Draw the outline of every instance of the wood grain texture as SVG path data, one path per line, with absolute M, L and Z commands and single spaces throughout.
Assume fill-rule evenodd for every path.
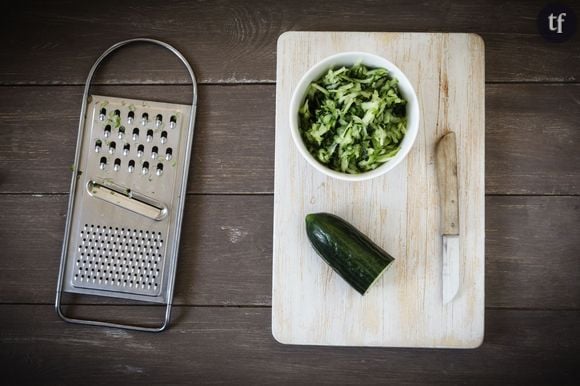
M 240 384 L 347 384 L 351 385 L 370 384 L 438 384 L 503 385 L 540 384 L 555 385 L 574 384 L 580 374 L 577 364 L 580 335 L 577 327 L 580 322 L 580 312 L 490 310 L 486 316 L 486 342 L 479 350 L 469 351 L 312 347 L 279 345 L 270 336 L 270 309 L 236 308 L 201 308 L 179 307 L 175 309 L 173 327 L 161 334 L 136 333 L 110 329 L 70 325 L 58 320 L 51 306 L 5 306 L 0 306 L 0 346 L 0 359 L 3 364 L 3 381 L 12 384 L 77 384 L 81 383 L 102 384 Z M 151 310 L 145 307 L 117 307 L 103 316 L 112 317 L 127 313 L 144 321 L 152 321 Z M 78 309 L 78 312 L 99 312 L 99 307 Z
M 119 40 L 143 36 L 159 38 L 175 45 L 191 61 L 201 81 L 207 83 L 274 82 L 276 41 L 281 33 L 291 30 L 394 31 L 469 32 L 482 34 L 486 42 L 486 72 L 488 81 L 577 81 L 580 76 L 578 35 L 564 44 L 548 44 L 537 34 L 536 17 L 546 2 L 540 0 L 507 2 L 500 0 L 481 2 L 467 2 L 456 0 L 442 2 L 433 0 L 411 3 L 403 0 L 379 1 L 352 1 L 347 3 L 337 0 L 318 2 L 303 0 L 289 2 L 268 1 L 258 4 L 241 0 L 169 2 L 158 0 L 144 3 L 138 0 L 119 2 L 107 0 L 85 4 L 63 0 L 47 3 L 37 0 L 13 2 L 2 5 L 5 20 L 0 27 L 3 38 L 0 42 L 0 84 L 82 84 L 94 59 L 108 47 Z M 179 63 L 157 47 L 130 47 L 105 64 L 106 76 L 99 77 L 98 82 L 125 83 L 184 83 L 189 81 Z M 135 62 L 136 58 L 156 58 Z
M 540 302 L 535 301 L 536 296 L 543 296 L 542 305 L 546 308 L 558 308 L 564 298 L 572 309 L 580 309 L 580 266 L 578 259 L 580 252 L 580 197 L 488 197 L 486 204 L 486 213 L 491 215 L 486 221 L 486 245 L 494 250 L 487 250 L 486 261 L 486 294 L 493 296 L 493 301 L 488 303 L 501 307 L 509 304 L 513 307 L 534 308 L 540 307 Z M 554 291 L 561 283 L 568 283 L 570 289 Z M 518 292 L 518 300 L 512 303 L 512 296 Z M 503 288 L 496 293 L 492 288 Z
M 91 64 L 104 49 L 119 40 L 139 36 L 157 37 L 176 45 L 193 64 L 201 83 L 224 84 L 249 83 L 245 86 L 200 88 L 200 103 L 189 191 L 197 193 L 272 193 L 274 169 L 274 85 L 256 85 L 275 82 L 276 39 L 286 30 L 448 31 L 481 33 L 486 43 L 486 76 L 490 82 L 578 82 L 580 74 L 580 34 L 565 44 L 547 44 L 537 34 L 535 18 L 545 0 L 468 2 L 459 0 L 410 2 L 403 0 L 255 2 L 239 0 L 195 1 L 105 1 L 89 2 L 24 0 L 1 3 L 0 76 L 0 189 L 0 354 L 4 384 L 209 384 L 339 384 L 575 384 L 580 376 L 578 368 L 580 289 L 580 197 L 486 197 L 486 306 L 486 337 L 483 347 L 474 351 L 339 348 L 280 346 L 271 338 L 271 305 L 272 196 L 189 196 L 175 300 L 180 304 L 197 304 L 202 307 L 176 307 L 172 328 L 159 336 L 68 325 L 57 319 L 52 306 L 63 231 L 67 196 L 36 194 L 68 192 L 81 93 L 81 85 Z M 491 194 L 550 195 L 580 195 L 580 108 L 580 84 L 511 83 L 486 85 L 486 192 Z M 179 63 L 157 47 L 131 47 L 105 64 L 97 82 L 165 84 L 189 82 Z M 188 87 L 120 86 L 97 89 L 106 95 L 146 97 L 153 95 L 170 102 L 188 102 Z M 125 313 L 147 321 L 158 317 L 140 307 L 105 307 L 79 307 L 79 311 L 115 317 Z M 523 309 L 564 309 L 572 311 L 527 311 Z M 4 303 L 42 303 L 47 305 L 8 305 Z
M 577 126 L 580 121 L 580 84 L 570 87 L 560 84 L 548 85 L 509 85 L 505 88 L 501 85 L 487 85 L 486 94 L 486 193 L 530 194 L 580 194 L 580 131 Z
M 273 162 L 274 88 L 270 86 L 235 87 L 225 86 L 204 87 L 199 88 L 198 109 L 188 188 L 189 192 L 217 193 L 222 192 L 232 193 L 273 192 Z M 71 167 L 74 157 L 82 92 L 81 87 L 54 87 L 28 88 L 10 87 L 0 89 L 0 118 L 4 122 L 0 134 L 0 192 L 35 192 L 48 193 L 69 191 Z M 192 92 L 188 86 L 118 86 L 114 87 L 96 87 L 93 91 L 102 95 L 138 98 L 186 104 Z
M 580 309 L 580 236 L 577 231 L 580 223 L 580 197 L 487 197 L 486 205 L 486 307 L 499 307 L 558 309 Z M 267 306 L 271 305 L 272 227 L 273 201 L 272 196 L 195 196 L 188 197 L 176 283 L 176 303 L 188 305 L 248 305 Z M 0 211 L 3 215 L 0 225 L 0 237 L 2 248 L 0 255 L 0 303 L 38 303 L 49 304 L 53 302 L 65 219 L 67 196 L 0 195 Z M 74 298 L 75 302 L 100 303 L 94 298 Z
M 459 214 L 458 191 L 457 168 L 457 149 L 455 133 L 451 131 L 441 138 L 436 146 L 436 162 L 438 189 L 440 198 L 441 218 L 441 233 L 444 235 L 457 235 L 459 231 Z
M 476 348 L 483 340 L 484 302 L 484 51 L 482 39 L 470 34 L 332 33 L 293 32 L 284 34 L 279 40 L 278 51 L 273 261 L 273 335 L 282 343 L 325 345 Z M 308 69 L 324 58 L 338 52 L 356 50 L 360 48 L 387 58 L 403 71 L 417 92 L 421 117 L 416 141 L 407 158 L 397 167 L 383 176 L 367 181 L 349 183 L 327 177 L 307 164 L 293 143 L 289 127 L 289 102 L 297 82 Z M 351 223 L 394 257 L 396 261 L 363 298 L 355 292 L 318 257 L 309 244 L 303 228 L 305 214 L 317 212 L 331 212 Z M 460 260 L 461 266 L 460 290 L 452 303 L 442 304 L 440 206 L 434 159 L 436 143 L 451 127 L 456 134 L 458 155 Z
M 270 263 L 272 226 L 271 222 L 272 196 L 189 196 L 186 201 L 178 263 L 174 304 L 232 305 L 270 305 L 271 267 Z M 0 195 L 0 205 L 3 215 L 0 224 L 0 238 L 3 250 L 0 254 L 0 302 L 52 303 L 54 299 L 65 223 L 67 196 L 14 196 Z M 97 303 L 109 302 L 108 300 L 91 297 L 75 298 L 66 301 Z
M 576 128 L 580 118 L 580 85 L 515 84 L 495 84 L 486 86 L 486 194 L 580 194 L 580 131 Z M 189 191 L 197 193 L 272 193 L 274 169 L 274 86 L 268 85 L 248 86 L 201 86 L 200 100 L 190 175 Z M 0 87 L 0 118 L 3 124 L 0 134 L 0 193 L 68 193 L 70 181 L 70 166 L 73 161 L 82 89 L 75 87 Z M 187 86 L 108 86 L 96 88 L 95 92 L 115 96 L 134 96 L 140 98 L 153 98 L 178 103 L 186 103 L 190 92 Z

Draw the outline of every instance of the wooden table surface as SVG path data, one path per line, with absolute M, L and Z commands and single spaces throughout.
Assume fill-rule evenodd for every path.
M 546 3 L 537 1 L 490 1 L 483 3 L 452 1 L 297 1 L 255 3 L 247 1 L 149 1 L 47 2 L 22 0 L 2 7 L 0 51 L 0 277 L 0 359 L 3 381 L 56 383 L 118 383 L 339 384 L 426 384 L 564 384 L 580 377 L 580 57 L 579 34 L 563 44 L 548 43 L 537 34 L 536 15 Z M 270 336 L 276 39 L 287 30 L 401 31 L 475 32 L 484 38 L 486 46 L 486 330 L 484 345 L 474 350 L 432 350 L 283 346 Z M 90 67 L 101 52 L 115 42 L 140 35 L 162 39 L 178 47 L 195 67 L 200 82 L 197 124 L 176 285 L 175 308 L 172 327 L 161 335 L 66 324 L 57 318 L 53 306 L 83 83 Z M 139 46 L 126 49 L 107 62 L 98 76 L 96 93 L 185 103 L 189 97 L 188 79 L 177 61 L 155 47 Z M 90 298 L 75 299 L 74 313 L 116 318 L 123 315 L 150 322 L 158 317 L 159 308 Z

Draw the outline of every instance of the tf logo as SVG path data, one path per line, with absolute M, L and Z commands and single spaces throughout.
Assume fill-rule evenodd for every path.
M 549 21 L 549 27 L 550 31 L 557 31 L 558 35 L 563 33 L 562 28 L 562 24 L 564 20 L 564 17 L 568 14 L 565 12 L 561 12 L 557 17 L 557 19 L 552 12 L 548 17 Z M 554 20 L 557 20 L 557 28 L 554 24 Z
M 557 4 L 549 4 L 542 9 L 538 16 L 537 20 L 539 32 L 546 40 L 554 42 L 563 42 L 569 39 L 576 32 L 576 16 L 573 10 L 565 5 Z

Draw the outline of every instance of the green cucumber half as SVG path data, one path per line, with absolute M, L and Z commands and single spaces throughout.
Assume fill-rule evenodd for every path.
M 306 215 L 306 231 L 309 239 L 317 253 L 345 280 L 363 296 L 395 259 L 378 246 L 365 235 L 349 223 L 335 215 L 327 213 L 316 213 Z

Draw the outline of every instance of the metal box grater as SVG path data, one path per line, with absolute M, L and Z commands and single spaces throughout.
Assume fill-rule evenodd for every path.
M 181 226 L 194 128 L 197 95 L 195 75 L 184 57 L 172 46 L 156 40 L 141 38 L 120 42 L 105 51 L 92 67 L 87 80 L 83 97 L 73 176 L 72 180 L 56 299 L 56 308 L 59 315 L 68 322 L 160 332 L 168 326 L 170 318 Z M 89 95 L 92 78 L 101 61 L 118 48 L 134 42 L 148 42 L 167 48 L 183 62 L 192 79 L 193 89 L 192 105 L 173 104 L 95 95 Z M 160 327 L 151 327 L 72 318 L 64 315 L 61 306 L 62 291 L 72 293 L 103 296 L 166 304 L 165 320 Z

